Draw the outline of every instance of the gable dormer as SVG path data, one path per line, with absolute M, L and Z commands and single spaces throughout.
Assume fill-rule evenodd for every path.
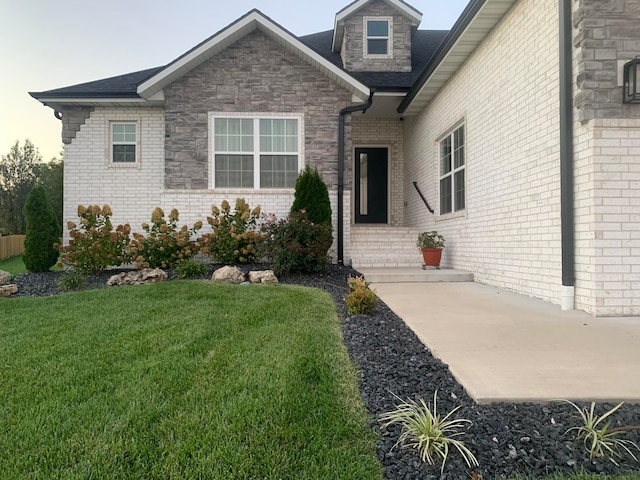
M 357 0 L 336 14 L 332 51 L 340 52 L 344 69 L 350 71 L 411 72 L 411 49 L 412 31 L 421 23 L 422 13 L 400 0 Z

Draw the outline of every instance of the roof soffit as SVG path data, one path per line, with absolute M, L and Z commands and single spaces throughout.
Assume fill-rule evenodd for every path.
M 456 74 L 459 69 L 497 25 L 517 0 L 472 0 L 433 56 L 410 91 L 400 105 L 398 111 L 406 115 L 417 115 L 425 108 L 447 82 Z

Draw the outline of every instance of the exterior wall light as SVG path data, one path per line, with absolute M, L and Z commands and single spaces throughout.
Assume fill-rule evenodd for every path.
M 623 80 L 624 84 L 623 99 L 623 103 L 640 103 L 640 56 L 639 56 L 624 65 Z

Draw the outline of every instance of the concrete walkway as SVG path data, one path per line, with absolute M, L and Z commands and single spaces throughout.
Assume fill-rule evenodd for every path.
M 545 401 L 557 399 L 640 402 L 640 318 L 595 318 L 578 311 L 561 312 L 558 306 L 476 283 L 375 283 L 370 286 L 386 304 L 412 328 L 433 354 L 447 364 L 455 377 L 479 404 L 500 401 Z

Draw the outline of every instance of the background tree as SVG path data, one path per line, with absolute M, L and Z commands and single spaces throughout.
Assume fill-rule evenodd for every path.
M 2 155 L 0 163 L 0 226 L 6 234 L 24 234 L 26 227 L 22 211 L 27 195 L 36 182 L 36 169 L 42 158 L 36 147 L 27 139 L 21 148 L 17 140 L 7 155 Z
M 305 210 L 307 217 L 314 223 L 331 223 L 331 208 L 328 190 L 317 169 L 306 165 L 305 169 L 299 176 L 296 183 L 293 204 L 291 208 L 291 213 Z
M 31 190 L 27 196 L 24 206 L 23 212 L 26 223 L 26 235 L 24 245 L 25 249 L 22 258 L 27 269 L 32 272 L 48 271 L 56 263 L 58 256 L 58 251 L 53 245 L 59 242 L 59 225 L 43 186 L 37 183 Z

